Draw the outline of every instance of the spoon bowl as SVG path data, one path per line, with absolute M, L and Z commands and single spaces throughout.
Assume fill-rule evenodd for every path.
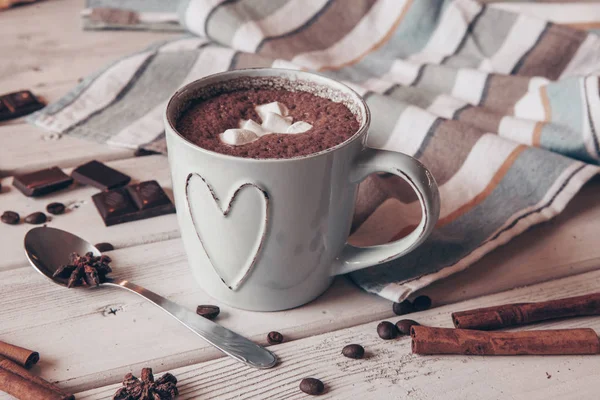
M 176 319 L 190 330 L 227 355 L 251 367 L 262 369 L 271 368 L 277 364 L 277 358 L 273 353 L 238 334 L 215 323 L 151 291 L 125 280 L 114 280 L 107 277 L 107 281 L 99 285 L 115 287 L 125 289 L 146 299 Z M 61 266 L 70 263 L 70 254 L 74 252 L 80 254 L 91 252 L 96 256 L 100 256 L 101 252 L 85 240 L 73 234 L 59 229 L 46 227 L 38 227 L 30 230 L 25 236 L 24 245 L 27 257 L 34 269 L 56 284 L 66 287 L 67 280 L 53 277 L 54 272 Z M 90 286 L 77 286 L 87 288 Z
M 38 227 L 30 230 L 26 235 L 24 241 L 24 245 L 27 257 L 32 266 L 40 273 L 56 284 L 66 287 L 67 280 L 52 277 L 57 268 L 70 262 L 69 255 L 74 252 L 81 254 L 91 252 L 96 256 L 100 256 L 101 252 L 88 242 L 77 236 L 68 232 L 59 229 L 48 227 Z M 86 286 L 77 286 L 78 289 Z

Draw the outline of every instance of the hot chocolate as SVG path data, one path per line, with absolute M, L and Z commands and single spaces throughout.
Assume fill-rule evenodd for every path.
M 202 148 L 227 155 L 250 158 L 291 158 L 317 153 L 328 148 L 334 147 L 350 138 L 358 131 L 360 124 L 356 117 L 346 105 L 303 91 L 293 91 L 276 88 L 252 88 L 218 93 L 207 99 L 194 101 L 182 113 L 177 121 L 176 128 L 183 137 Z

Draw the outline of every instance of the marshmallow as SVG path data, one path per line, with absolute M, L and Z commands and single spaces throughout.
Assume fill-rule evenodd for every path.
M 285 133 L 290 134 L 294 134 L 303 133 L 311 129 L 312 125 L 306 122 L 302 121 L 298 121 L 289 126 L 286 130 Z
M 298 121 L 292 124 L 293 118 L 288 116 L 289 110 L 284 104 L 277 102 L 270 103 L 256 106 L 255 110 L 262 120 L 262 125 L 252 120 L 241 120 L 239 123 L 240 129 L 229 129 L 219 135 L 222 142 L 231 145 L 243 145 L 254 141 L 267 134 L 273 133 L 284 134 L 297 134 L 305 132 L 311 129 L 312 125 L 303 121 Z
M 258 139 L 258 135 L 254 132 L 250 130 L 242 129 L 228 129 L 220 135 L 221 141 L 227 144 L 232 145 L 243 145 L 249 143 Z
M 263 127 L 268 113 L 274 113 L 281 116 L 287 116 L 289 112 L 287 107 L 283 104 L 278 102 L 273 102 L 265 104 L 256 106 L 255 109 L 256 112 L 260 117 L 263 122 Z
M 242 123 L 240 124 L 240 128 L 245 130 L 249 130 L 253 132 L 259 137 L 272 132 L 264 128 L 253 120 L 242 120 Z
M 263 120 L 262 127 L 268 131 L 274 133 L 285 133 L 287 129 L 291 126 L 293 117 L 285 117 L 275 113 L 271 112 L 267 112 Z

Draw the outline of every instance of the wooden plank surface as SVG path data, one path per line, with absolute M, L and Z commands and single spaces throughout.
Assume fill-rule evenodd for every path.
M 225 308 L 219 322 L 264 344 L 266 332 L 277 329 L 293 342 L 274 347 L 284 360 L 280 368 L 265 373 L 246 369 L 226 359 L 172 319 L 134 295 L 109 289 L 86 292 L 66 290 L 50 284 L 25 264 L 21 241 L 29 226 L 10 227 L 0 223 L 0 297 L 1 311 L 0 339 L 40 350 L 43 362 L 34 371 L 73 390 L 83 390 L 117 382 L 126 372 L 150 365 L 159 371 L 181 368 L 183 398 L 303 398 L 296 385 L 305 374 L 318 374 L 332 389 L 324 398 L 412 398 L 416 399 L 511 398 L 593 398 L 599 388 L 590 371 L 597 371 L 597 357 L 503 358 L 443 357 L 415 357 L 408 354 L 408 341 L 381 342 L 374 334 L 375 321 L 391 316 L 390 302 L 362 292 L 341 277 L 325 295 L 303 308 L 277 313 L 254 313 Z M 11 56 L 0 61 L 0 88 L 5 91 L 29 88 L 53 102 L 74 86 L 77 80 L 119 57 L 176 34 L 129 32 L 110 31 L 82 33 L 80 23 L 81 0 L 60 0 L 16 8 L 2 13 L 0 51 Z M 600 263 L 600 250 L 594 241 L 598 231 L 600 180 L 596 180 L 583 189 L 559 218 L 533 229 L 481 260 L 468 270 L 424 290 L 438 304 L 452 303 L 526 284 L 536 283 L 597 268 Z M 11 178 L 4 179 L 0 212 L 10 209 L 25 214 L 43 209 L 51 200 L 80 205 L 78 209 L 56 218 L 48 225 L 69 230 L 93 242 L 110 241 L 120 249 L 111 253 L 121 275 L 150 288 L 191 309 L 201 303 L 213 303 L 190 278 L 174 215 L 105 228 L 90 199 L 96 188 L 77 187 L 38 199 L 26 198 L 9 185 Z M 68 137 L 51 140 L 55 136 L 17 121 L 0 126 L 0 176 L 51 166 L 72 167 L 90 159 L 113 160 L 131 157 L 131 150 L 115 149 Z M 521 300 L 537 300 L 598 290 L 599 274 L 595 272 L 436 309 L 413 316 L 427 323 L 448 327 L 450 310 Z M 137 180 L 156 179 L 172 194 L 167 162 L 162 155 L 109 163 Z M 338 354 L 344 341 L 361 341 L 373 355 L 361 365 L 342 358 Z M 600 326 L 597 317 L 553 323 L 548 326 Z M 115 388 L 104 387 L 79 394 L 78 398 L 110 398 Z
M 0 54 L 11 55 L 0 59 L 0 92 L 29 89 L 49 102 L 56 101 L 77 84 L 78 80 L 120 57 L 133 53 L 157 41 L 173 38 L 178 34 L 151 32 L 127 32 L 127 39 L 123 40 L 123 31 L 82 31 L 80 13 L 85 3 L 81 0 L 42 1 L 33 5 L 18 7 L 2 12 L 0 28 Z M 58 165 L 62 167 L 72 167 L 81 161 L 92 159 L 113 160 L 131 157 L 133 150 L 117 148 L 65 136 L 57 140 L 57 136 L 25 124 L 22 119 L 0 123 L 0 177 L 33 170 L 39 167 Z
M 281 359 L 281 364 L 273 369 L 261 371 L 242 366 L 226 357 L 172 371 L 179 379 L 180 399 L 302 399 L 307 398 L 297 387 L 303 377 L 317 377 L 326 383 L 327 393 L 318 398 L 379 399 L 443 399 L 447 400 L 478 399 L 520 399 L 524 400 L 569 399 L 595 399 L 600 389 L 598 377 L 598 356 L 517 356 L 507 357 L 443 356 L 419 356 L 411 354 L 409 337 L 403 337 L 389 341 L 382 340 L 376 335 L 377 321 L 271 347 Z M 424 325 L 452 327 L 450 313 L 455 311 L 510 302 L 539 301 L 594 292 L 600 287 L 600 270 L 588 273 L 483 297 L 410 315 Z M 556 329 L 590 327 L 600 333 L 600 317 L 588 317 L 541 323 L 522 329 Z M 78 393 L 77 398 L 88 400 L 110 399 L 119 384 Z M 343 345 L 357 342 L 365 347 L 367 355 L 365 360 L 350 360 L 340 354 Z M 169 369 L 160 365 L 148 364 L 158 373 Z M 131 371 L 139 374 L 138 368 Z
M 2 192 L 0 196 L 2 211 L 9 210 L 15 211 L 23 217 L 35 211 L 45 211 L 46 204 L 56 201 L 61 202 L 70 207 L 79 206 L 62 215 L 54 216 L 47 225 L 69 231 L 81 236 L 93 243 L 104 242 L 111 242 L 118 248 L 170 239 L 179 236 L 175 213 L 144 220 L 126 223 L 109 227 L 105 226 L 91 199 L 92 195 L 100 191 L 90 186 L 72 185 L 70 188 L 37 198 L 26 197 L 11 185 L 13 178 L 4 178 L 2 182 Z M 162 185 L 168 195 L 172 197 L 170 173 L 166 156 L 155 155 L 111 162 L 107 164 L 131 176 L 133 181 L 141 181 L 155 179 Z M 17 225 L 0 224 L 0 252 L 4 255 L 0 260 L 0 270 L 25 265 L 26 260 L 22 247 L 23 237 L 32 225 L 22 223 Z M 71 173 L 66 168 L 65 173 Z
M 23 263 L 0 271 L 0 302 L 3 306 L 0 339 L 36 349 L 46 355 L 40 368 L 46 376 L 78 390 L 116 381 L 131 367 L 139 368 L 148 363 L 170 369 L 219 356 L 220 355 L 165 315 L 135 296 L 110 290 L 100 290 L 87 293 L 66 290 L 50 284 Z M 269 330 L 278 330 L 291 340 L 393 316 L 390 302 L 363 292 L 342 279 L 322 297 L 315 302 L 295 310 L 278 313 L 253 313 L 225 308 L 223 316 L 219 321 L 231 328 L 262 342 Z M 192 309 L 198 304 L 215 302 L 201 291 L 190 277 L 181 241 L 175 239 L 117 250 L 111 254 L 120 275 L 166 296 Z M 490 275 L 479 275 L 474 293 L 470 292 L 469 276 L 465 273 L 451 285 L 442 285 L 427 292 L 440 305 L 462 297 L 484 292 L 491 293 L 522 284 L 517 280 L 527 275 L 531 281 L 542 281 L 550 279 L 558 273 L 562 275 L 577 272 L 579 267 L 560 269 L 545 260 L 527 266 L 529 272 L 518 275 L 518 269 L 512 263 L 500 263 Z M 140 230 L 125 226 L 126 232 L 110 233 L 114 237 L 120 235 L 129 240 L 140 240 L 133 234 L 164 224 L 156 224 Z M 87 341 L 69 342 L 69 352 L 64 351 L 66 331 L 71 337 L 90 336 L 95 344 L 91 349 Z M 96 234 L 97 224 L 77 225 L 68 229 L 82 229 L 84 237 Z M 160 156 L 118 162 L 121 166 L 146 160 Z M 117 310 L 117 315 L 108 314 L 111 308 Z M 521 253 L 516 249 L 515 258 Z M 560 237 L 554 239 L 560 244 Z
M 75 167 L 94 158 L 101 161 L 109 161 L 133 157 L 134 150 L 118 147 L 114 147 L 64 135 L 48 132 L 27 124 L 14 124 L 0 127 L 0 177 L 4 177 L 36 170 L 53 166 L 64 168 Z
M 45 1 L 4 11 L 1 16 L 0 33 L 2 37 L 0 44 L 0 54 L 4 54 L 0 63 L 0 86 L 3 92 L 28 88 L 35 88 L 37 93 L 55 98 L 51 91 L 57 84 L 73 85 L 77 80 L 121 56 L 138 51 L 154 42 L 176 37 L 174 33 L 142 32 L 131 31 L 125 34 L 121 31 L 82 31 L 80 13 L 84 5 L 83 0 L 62 0 L 60 1 Z
M 28 265 L 0 272 L 0 301 L 1 307 L 0 340 L 38 350 L 43 358 L 35 372 L 74 390 L 80 390 L 118 381 L 130 367 L 139 368 L 148 363 L 173 368 L 217 357 L 221 354 L 169 316 L 141 298 L 126 291 L 113 288 L 70 290 L 51 283 Z M 279 330 L 289 341 L 385 317 L 391 315 L 391 305 L 389 301 L 359 290 L 344 278 L 340 278 L 327 293 L 308 305 L 294 310 L 271 313 L 263 313 L 238 310 L 225 306 L 217 322 L 261 343 L 266 344 L 266 334 L 272 330 Z M 190 275 L 180 240 L 171 240 L 109 252 L 112 259 L 116 277 L 124 278 L 158 293 L 192 310 L 199 304 L 215 304 L 213 300 L 203 293 Z

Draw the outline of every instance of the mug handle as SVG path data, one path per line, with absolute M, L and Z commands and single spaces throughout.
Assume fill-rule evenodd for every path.
M 395 259 L 413 250 L 427 238 L 434 228 L 438 219 L 440 210 L 440 202 L 438 186 L 430 172 L 417 160 L 402 153 L 364 148 L 354 161 L 350 177 L 352 183 L 359 183 L 372 173 L 379 172 L 387 172 L 398 176 L 405 180 L 415 191 L 420 202 L 423 216 L 415 230 L 403 238 L 391 243 L 367 247 L 356 247 L 347 243 L 343 249 L 334 266 L 333 275 L 338 275 L 381 264 Z

